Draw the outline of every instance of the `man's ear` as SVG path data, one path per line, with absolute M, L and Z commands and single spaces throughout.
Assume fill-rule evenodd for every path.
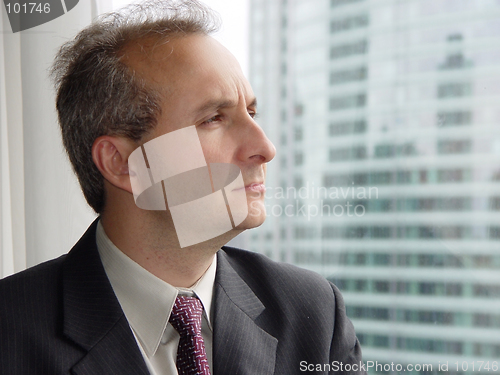
M 100 136 L 94 142 L 92 148 L 92 157 L 95 164 L 105 179 L 113 185 L 132 194 L 132 190 L 130 181 L 128 165 L 128 157 L 138 146 L 131 140 L 123 137 L 113 136 Z

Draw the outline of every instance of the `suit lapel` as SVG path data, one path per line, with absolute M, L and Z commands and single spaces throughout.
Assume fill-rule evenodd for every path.
M 63 329 L 65 335 L 88 352 L 72 370 L 74 374 L 82 375 L 89 374 L 145 374 L 149 374 L 132 332 L 106 275 L 98 253 L 95 238 L 95 233 L 97 224 L 96 220 L 68 255 L 65 260 L 63 272 Z
M 272 336 L 256 324 L 256 319 L 264 312 L 265 308 L 263 304 L 230 264 L 224 251 L 219 251 L 217 273 L 214 288 L 214 313 L 213 361 L 214 369 L 213 374 L 249 375 L 267 375 L 274 374 L 276 355 L 277 339 Z

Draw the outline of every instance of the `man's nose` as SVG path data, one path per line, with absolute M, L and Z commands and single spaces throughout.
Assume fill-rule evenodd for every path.
M 239 139 L 240 143 L 240 156 L 244 161 L 253 160 L 260 163 L 266 163 L 270 161 L 275 157 L 276 149 L 274 145 L 266 135 L 264 131 L 253 118 L 247 114 L 241 130 Z

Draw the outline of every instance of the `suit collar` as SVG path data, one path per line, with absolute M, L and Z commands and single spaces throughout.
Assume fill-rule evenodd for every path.
M 223 248 L 218 254 L 217 274 L 214 286 L 214 315 L 213 319 L 214 333 L 213 346 L 214 374 L 268 375 L 274 373 L 277 346 L 278 340 L 259 326 L 256 321 L 265 311 L 265 306 L 252 290 L 236 271 L 231 264 L 228 257 Z
M 148 357 L 152 357 L 160 344 L 161 339 L 167 325 L 170 314 L 178 293 L 176 288 L 153 275 L 118 249 L 107 236 L 100 222 L 97 227 L 96 236 L 99 254 L 107 276 L 125 315 Z
M 66 258 L 63 267 L 63 331 L 65 335 L 88 352 L 86 356 L 74 367 L 74 374 L 94 374 L 98 373 L 115 374 L 149 374 L 133 335 L 103 268 L 97 249 L 95 237 L 97 223 L 97 219 L 70 252 Z
M 177 288 L 165 282 L 148 271 L 130 258 L 114 245 L 105 232 L 100 221 L 96 230 L 96 239 L 98 250 L 103 266 L 114 292 L 129 323 L 141 344 L 146 354 L 150 358 L 155 355 L 165 330 L 178 293 L 184 293 L 188 295 L 195 294 L 201 301 L 208 317 L 210 313 L 216 269 L 216 261 L 215 256 L 211 265 L 202 277 L 190 288 Z M 209 326 L 211 331 L 211 322 L 207 319 Z

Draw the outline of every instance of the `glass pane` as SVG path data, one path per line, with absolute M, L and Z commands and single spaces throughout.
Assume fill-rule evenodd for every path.
M 364 359 L 382 365 L 369 373 L 435 374 L 446 371 L 451 374 L 492 374 L 500 363 L 500 105 L 500 0 L 429 0 L 411 1 L 339 0 L 277 1 L 251 0 L 250 80 L 259 99 L 260 123 L 278 148 L 278 158 L 268 166 L 268 219 L 262 227 L 245 235 L 246 246 L 277 260 L 293 263 L 324 275 L 342 290 L 349 313 L 363 346 Z M 400 370 L 382 366 L 391 362 L 405 366 Z

